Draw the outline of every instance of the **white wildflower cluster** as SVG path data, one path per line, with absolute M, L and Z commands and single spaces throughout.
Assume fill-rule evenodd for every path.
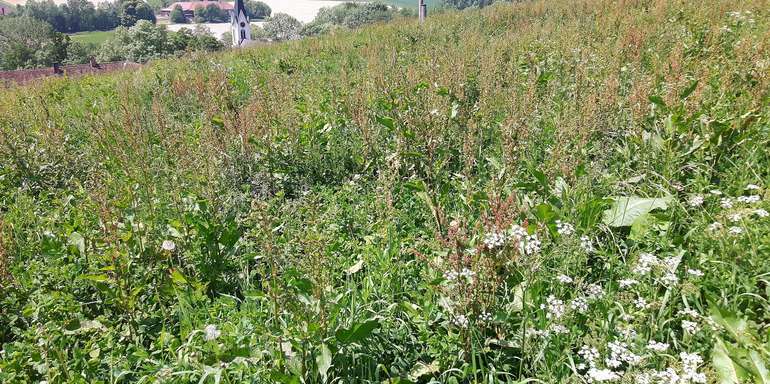
M 625 363 L 631 366 L 639 364 L 641 361 L 641 356 L 632 353 L 628 348 L 627 343 L 616 341 L 608 343 L 609 356 L 605 359 L 605 363 L 608 367 L 615 368 L 619 368 Z
M 701 318 L 701 315 L 696 311 L 690 308 L 687 308 L 679 311 L 678 315 L 686 318 L 681 321 L 681 327 L 686 333 L 693 334 L 697 333 L 700 329 L 700 326 L 698 322 Z
M 661 342 L 658 342 L 654 340 L 650 340 L 648 343 L 647 348 L 648 349 L 655 352 L 665 352 L 669 349 L 669 344 Z
M 460 272 L 452 270 L 444 273 L 444 278 L 451 283 L 453 283 L 461 279 L 465 280 L 468 283 L 472 283 L 476 273 L 467 268 L 463 268 Z
M 555 222 L 557 230 L 558 233 L 562 236 L 568 236 L 572 235 L 575 231 L 575 229 L 573 225 L 569 223 L 563 222 L 560 220 L 556 220 Z
M 757 203 L 761 201 L 761 197 L 758 195 L 751 195 L 747 196 L 740 196 L 735 199 L 739 202 L 747 204 L 753 204 Z
M 479 320 L 482 322 L 491 322 L 493 317 L 491 313 L 487 312 L 481 312 L 483 313 L 479 314 Z
M 600 285 L 592 283 L 587 286 L 585 290 L 587 300 L 595 300 L 600 298 L 604 296 L 604 291 L 602 287 Z
M 557 320 L 561 318 L 566 312 L 566 307 L 563 301 L 557 298 L 553 295 L 549 295 L 544 304 L 541 304 L 540 308 L 546 310 L 546 316 L 548 319 Z
M 537 337 L 545 339 L 550 337 L 550 331 L 548 330 L 541 330 L 533 328 L 527 328 L 526 331 L 526 335 L 529 337 Z
M 467 328 L 469 324 L 469 322 L 468 318 L 464 315 L 458 315 L 453 318 L 452 321 L 453 324 L 461 328 Z
M 561 275 L 557 276 L 557 280 L 561 283 L 566 284 L 572 283 L 573 281 L 573 280 L 570 276 L 563 274 L 559 274 Z
M 207 341 L 212 341 L 216 339 L 221 335 L 221 331 L 217 329 L 216 325 L 212 324 L 208 324 L 210 325 L 206 325 L 203 331 L 204 333 L 204 339 Z
M 743 233 L 743 228 L 736 226 L 732 226 L 728 228 L 728 233 L 732 235 L 739 235 Z
M 709 231 L 714 232 L 721 230 L 723 227 L 724 226 L 720 223 L 718 222 L 714 222 L 710 224 L 709 223 L 708 229 Z
M 569 331 L 564 325 L 560 324 L 551 324 L 549 327 L 548 331 L 552 334 L 557 335 L 563 334 L 567 334 L 570 332 Z
M 729 17 L 740 23 L 754 24 L 755 22 L 752 11 L 731 11 L 727 13 Z
M 703 362 L 702 357 L 695 353 L 680 352 L 680 357 L 682 364 L 682 374 L 679 382 L 684 384 L 693 383 L 706 383 L 707 381 L 705 374 L 698 372 L 698 366 Z
M 692 269 L 692 268 L 687 270 L 687 273 L 692 276 L 697 278 L 705 276 L 704 275 L 704 274 L 701 270 L 697 269 Z
M 728 220 L 735 223 L 735 222 L 739 222 L 741 219 L 741 214 L 739 213 L 734 213 L 729 215 L 728 216 Z
M 590 254 L 595 252 L 595 248 L 594 247 L 593 242 L 590 238 L 590 237 L 583 235 L 585 236 L 581 236 L 580 240 L 580 244 L 582 248 L 585 252 Z
M 701 207 L 703 204 L 705 200 L 703 196 L 701 195 L 695 195 L 691 196 L 688 202 L 688 204 L 692 207 Z
M 529 235 L 522 239 L 520 242 L 521 251 L 525 254 L 530 255 L 536 254 L 540 252 L 541 242 L 538 238 L 536 234 L 532 234 L 534 235 Z
M 494 230 L 487 233 L 484 238 L 483 242 L 486 248 L 492 250 L 496 248 L 500 248 L 504 246 L 506 241 L 505 233 Z
M 639 384 L 678 384 L 680 381 L 680 377 L 674 368 L 667 368 L 666 370 L 660 371 L 649 371 L 640 373 L 635 376 L 634 383 Z
M 648 305 L 647 301 L 643 298 L 642 297 L 638 297 L 638 298 L 634 300 L 634 306 L 638 309 L 642 310 L 647 308 L 649 306 Z
M 163 251 L 173 252 L 176 248 L 176 244 L 171 240 L 164 240 L 161 245 L 161 249 L 165 250 Z
M 728 209 L 733 208 L 733 202 L 731 198 L 727 197 L 720 199 L 720 206 L 725 209 Z
M 667 285 L 673 285 L 677 284 L 679 280 L 676 274 L 676 270 L 678 266 L 681 259 L 678 257 L 669 257 L 663 260 L 662 264 L 665 268 L 665 273 L 661 279 L 662 282 Z
M 639 275 L 645 275 L 649 274 L 653 267 L 660 264 L 660 260 L 654 255 L 650 253 L 645 252 L 640 254 L 636 265 L 633 269 L 633 273 Z
M 760 208 L 753 211 L 753 214 L 760 218 L 767 218 L 770 214 L 767 210 L 763 209 Z
M 619 288 L 624 289 L 622 288 L 627 288 L 632 286 L 638 284 L 638 281 L 634 279 L 622 279 L 618 281 Z
M 759 190 L 762 188 L 758 185 L 754 184 L 749 184 L 744 188 L 747 190 Z
M 615 381 L 619 380 L 621 376 L 614 372 L 608 369 L 604 369 L 590 368 L 586 374 L 586 379 L 589 383 L 600 382 L 606 382 Z
M 588 310 L 588 303 L 586 299 L 584 298 L 580 297 L 574 299 L 570 301 L 570 308 L 575 311 L 579 313 L 586 313 Z
M 486 248 L 491 250 L 503 247 L 510 240 L 514 240 L 518 242 L 519 249 L 521 253 L 528 255 L 536 254 L 540 251 L 541 243 L 536 234 L 529 235 L 526 229 L 518 225 L 514 224 L 509 230 L 507 234 L 504 232 L 496 230 L 491 231 L 485 235 L 483 242 Z
M 723 193 L 719 190 L 714 189 L 709 191 L 710 194 L 716 196 L 721 196 Z
M 627 344 L 620 342 L 610 342 L 607 347 L 609 355 L 605 360 L 605 364 L 610 368 L 601 368 L 596 365 L 600 357 L 598 350 L 594 347 L 582 346 L 578 354 L 586 363 L 581 363 L 576 366 L 577 370 L 586 371 L 583 378 L 590 383 L 619 381 L 622 377 L 624 372 L 612 370 L 619 368 L 625 364 L 630 366 L 639 364 L 641 361 L 641 357 L 629 351 Z
M 698 323 L 688 320 L 682 320 L 681 324 L 682 330 L 689 334 L 693 334 L 697 333 L 700 328 L 699 327 Z
M 596 362 L 600 356 L 598 350 L 594 347 L 584 346 L 578 351 L 578 355 L 586 361 L 591 368 L 596 368 Z M 581 368 L 585 370 L 585 367 Z
M 517 240 L 517 241 L 528 236 L 528 233 L 526 229 L 519 225 L 515 224 L 510 228 L 509 232 L 509 236 Z

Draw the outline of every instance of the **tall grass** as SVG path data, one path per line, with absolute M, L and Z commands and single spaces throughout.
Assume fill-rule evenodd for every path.
M 767 382 L 769 331 L 770 221 L 761 213 L 769 207 L 768 47 L 768 2 L 598 1 L 499 4 L 480 11 L 440 14 L 419 27 L 412 19 L 324 37 L 233 52 L 154 62 L 141 70 L 74 80 L 61 79 L 0 91 L 0 285 L 0 381 L 7 382 L 499 382 L 670 381 L 666 368 L 682 377 L 681 381 Z M 649 347 L 650 341 L 668 344 L 668 349 Z

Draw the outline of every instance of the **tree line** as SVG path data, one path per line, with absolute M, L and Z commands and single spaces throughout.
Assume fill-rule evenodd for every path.
M 216 23 L 227 22 L 231 19 L 228 11 L 222 9 L 214 4 L 208 4 L 207 6 L 196 9 L 194 13 L 194 17 L 192 21 L 196 23 Z M 252 0 L 245 0 L 244 5 L 246 12 L 246 16 L 252 20 L 265 19 L 271 16 L 272 12 L 271 8 L 264 2 Z M 175 5 L 172 9 L 169 18 L 172 23 L 187 23 L 191 21 L 186 16 L 181 6 Z
M 53 27 L 56 31 L 64 33 L 71 33 L 100 30 L 110 30 L 120 26 L 132 26 L 139 20 L 148 20 L 155 23 L 155 15 L 153 10 L 146 2 L 139 0 L 119 0 L 115 2 L 103 2 L 96 5 L 87 0 L 70 0 L 57 6 L 52 0 L 43 1 L 31 0 L 23 6 L 18 6 L 16 13 L 21 16 L 27 16 L 44 21 Z

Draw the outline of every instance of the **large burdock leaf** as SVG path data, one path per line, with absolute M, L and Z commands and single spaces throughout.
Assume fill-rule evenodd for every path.
M 749 351 L 749 357 L 752 371 L 754 371 L 755 375 L 755 382 L 763 384 L 770 384 L 770 371 L 766 366 L 765 362 L 767 361 L 766 356 L 761 355 L 758 351 Z
M 723 384 L 739 384 L 743 382 L 741 379 L 745 378 L 746 374 L 745 370 L 733 361 L 724 343 L 721 339 L 716 339 L 716 342 L 712 351 L 712 363 L 718 378 L 718 383 Z
M 603 222 L 608 225 L 614 227 L 624 227 L 631 226 L 637 218 L 650 212 L 656 209 L 666 210 L 672 197 L 668 195 L 660 198 L 643 198 L 634 196 L 626 197 L 613 197 L 614 202 L 612 207 L 604 212 L 603 218 Z
M 327 372 L 331 366 L 332 360 L 332 355 L 329 349 L 326 344 L 322 344 L 319 352 L 316 357 L 316 361 L 318 372 L 321 377 L 323 382 L 327 382 Z

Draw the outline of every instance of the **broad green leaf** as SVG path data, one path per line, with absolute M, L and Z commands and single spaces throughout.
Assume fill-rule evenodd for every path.
M 273 382 L 285 384 L 300 384 L 301 382 L 297 376 L 286 374 L 279 372 L 275 371 L 270 374 L 270 378 Z
M 721 339 L 717 339 L 716 343 L 712 351 L 712 364 L 717 374 L 719 384 L 739 384 L 743 382 L 741 379 L 745 376 L 745 371 L 731 359 L 725 346 Z
M 69 236 L 68 241 L 69 245 L 75 247 L 78 251 L 81 256 L 85 254 L 85 242 L 84 237 L 77 232 L 72 232 Z
M 604 211 L 603 222 L 608 225 L 614 227 L 624 227 L 631 226 L 635 220 L 641 216 L 650 212 L 656 209 L 660 209 L 664 210 L 668 208 L 668 203 L 673 199 L 670 195 L 659 198 L 644 198 L 632 196 L 630 197 L 617 197 L 613 198 L 614 202 L 611 208 Z
M 106 274 L 85 274 L 80 276 L 81 279 L 83 279 L 95 282 L 107 282 L 110 280 L 108 275 Z
M 726 311 L 712 304 L 710 308 L 711 317 L 714 321 L 725 329 L 730 335 L 734 339 L 740 344 L 745 346 L 752 344 L 753 337 L 749 328 L 746 320 L 740 318 L 734 314 Z
M 659 107 L 663 109 L 666 109 L 666 104 L 664 100 L 658 95 L 650 95 L 648 99 L 654 104 Z
M 383 116 L 376 116 L 376 121 L 380 124 L 388 128 L 393 129 L 395 128 L 395 124 L 393 119 L 389 117 Z
M 338 340 L 344 344 L 358 342 L 370 336 L 374 330 L 380 327 L 379 319 L 371 319 L 361 323 L 356 323 L 350 328 L 341 328 L 336 331 L 335 335 Z
M 545 223 L 551 223 L 556 218 L 556 214 L 552 206 L 546 203 L 540 203 L 535 208 L 535 214 L 538 219 Z
M 755 351 L 750 351 L 748 353 L 752 371 L 755 373 L 755 382 L 763 384 L 770 384 L 770 373 L 766 366 L 766 362 L 770 360 L 770 357 L 766 356 L 763 357 L 759 352 Z
M 170 276 L 172 281 L 176 284 L 183 285 L 188 283 L 186 279 L 183 274 L 176 269 L 172 270 L 172 271 Z
M 332 356 L 331 352 L 326 344 L 322 344 L 318 353 L 316 357 L 316 363 L 319 375 L 321 376 L 323 382 L 327 382 L 327 372 L 331 366 L 332 360 Z
M 691 95 L 694 90 L 696 89 L 699 82 L 699 80 L 693 80 L 688 87 L 684 89 L 682 93 L 680 95 L 680 99 L 684 99 Z

